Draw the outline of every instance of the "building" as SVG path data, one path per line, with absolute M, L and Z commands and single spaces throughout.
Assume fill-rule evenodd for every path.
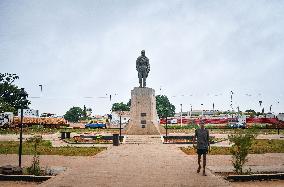
M 38 110 L 30 109 L 23 109 L 23 116 L 26 117 L 39 117 L 39 111 Z M 21 116 L 21 109 L 18 109 L 18 116 Z
M 130 119 L 130 111 L 121 111 L 121 113 L 118 111 L 114 111 L 110 114 L 112 115 L 111 124 L 115 125 L 119 125 L 120 121 L 120 114 L 121 116 L 121 122 L 124 127 L 127 123 L 128 125 L 128 123 Z
M 277 116 L 278 120 L 284 121 L 284 113 L 279 113 Z
M 237 117 L 239 123 L 245 124 L 246 122 L 246 116 L 245 115 L 241 115 Z
M 268 113 L 264 116 L 267 118 L 275 118 L 275 115 L 271 113 Z
M 192 117 L 191 116 L 193 117 L 196 116 L 194 117 L 199 116 L 211 116 L 216 115 L 220 112 L 217 110 L 191 110 L 193 111 L 182 112 L 182 116 L 188 116 Z M 179 113 L 177 113 L 173 116 L 176 117 L 180 117 L 180 111 Z
M 56 117 L 56 114 L 50 113 L 43 113 L 39 116 L 42 117 Z
M 87 109 L 86 110 L 86 116 L 90 117 L 92 114 L 92 110 L 93 109 L 89 108 Z

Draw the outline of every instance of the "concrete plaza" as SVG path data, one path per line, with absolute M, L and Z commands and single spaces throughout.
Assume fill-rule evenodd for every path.
M 36 185 L 48 187 L 55 186 L 109 186 L 121 186 L 125 187 L 142 186 L 234 186 L 257 186 L 265 184 L 267 185 L 280 186 L 284 184 L 282 181 L 266 183 L 267 182 L 231 183 L 222 178 L 213 174 L 214 171 L 226 171 L 232 169 L 230 159 L 231 155 L 208 155 L 207 176 L 203 176 L 196 173 L 197 165 L 197 155 L 187 155 L 181 151 L 179 147 L 173 144 L 163 144 L 155 138 L 153 140 L 145 139 L 153 142 L 141 144 L 123 144 L 119 146 L 111 146 L 106 150 L 94 156 L 89 157 L 79 156 L 74 157 L 68 156 L 44 155 L 40 156 L 40 163 L 42 167 L 54 167 L 58 166 L 67 168 L 66 171 L 47 181 L 40 184 L 18 183 L 9 183 L 13 186 L 27 186 Z M 248 165 L 252 166 L 262 166 L 257 169 L 263 169 L 276 168 L 281 169 L 284 164 L 284 153 L 271 154 L 249 155 Z M 18 158 L 17 155 L 0 155 L 0 165 L 10 164 L 16 166 Z M 28 166 L 31 164 L 32 156 L 25 156 L 23 158 L 23 165 Z M 7 182 L 0 182 L 0 186 L 3 185 L 7 186 Z

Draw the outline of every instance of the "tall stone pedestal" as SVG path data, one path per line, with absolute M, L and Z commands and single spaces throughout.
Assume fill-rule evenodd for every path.
M 145 87 L 143 88 L 139 87 L 135 87 L 131 92 L 131 98 L 130 119 L 129 123 L 125 128 L 125 133 L 129 135 L 157 135 L 162 134 L 164 129 L 159 124 L 157 120 L 158 120 L 156 108 L 156 102 L 155 93 L 154 89 Z

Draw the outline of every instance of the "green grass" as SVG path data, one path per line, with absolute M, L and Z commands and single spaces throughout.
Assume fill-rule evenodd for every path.
M 195 124 L 191 124 L 193 125 L 182 125 L 184 126 L 178 125 L 168 125 L 167 128 L 170 129 L 194 129 L 199 128 L 199 126 Z
M 251 152 L 252 153 L 256 154 L 269 153 L 284 153 L 284 140 L 256 140 L 253 145 Z
M 119 132 L 119 129 L 78 129 L 60 128 L 59 129 L 53 128 L 46 128 L 34 126 L 30 127 L 27 127 L 23 128 L 23 133 L 26 134 L 51 134 L 56 133 L 61 131 L 65 131 L 78 133 L 99 132 L 117 133 Z M 0 128 L 0 134 L 19 134 L 20 132 L 20 128 L 10 128 L 4 129 Z
M 55 133 L 59 131 L 59 129 L 53 128 L 42 128 L 30 127 L 27 127 L 23 128 L 23 133 L 28 134 L 36 134 L 40 133 L 45 134 L 51 134 Z M 19 134 L 20 132 L 20 128 L 8 128 L 6 129 L 0 128 L 0 134 Z
M 52 147 L 50 141 L 41 141 L 38 146 L 37 151 L 38 149 L 38 154 L 43 155 L 54 155 L 73 156 L 92 156 L 106 149 L 107 148 L 87 147 Z M 18 154 L 19 142 L 11 141 L 4 141 L 0 142 L 0 154 Z M 33 155 L 34 148 L 34 144 L 29 142 L 23 142 L 23 154 L 26 155 Z
M 255 140 L 249 152 L 251 154 L 255 154 L 274 153 L 284 153 L 284 140 Z M 211 150 L 209 154 L 214 155 L 230 155 L 230 148 L 228 147 L 211 147 Z M 184 147 L 180 149 L 187 154 L 190 155 L 196 154 L 196 150 L 194 148 L 190 147 Z

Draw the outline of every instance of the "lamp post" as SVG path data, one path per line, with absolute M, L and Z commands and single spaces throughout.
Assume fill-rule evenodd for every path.
M 167 143 L 168 135 L 168 128 L 167 124 L 168 126 L 167 119 L 167 115 L 165 119 L 166 119 L 166 141 Z
M 181 108 L 181 116 L 180 114 L 181 125 L 182 127 L 182 104 L 180 104 Z
M 234 92 L 232 91 L 230 91 L 230 95 L 231 93 L 230 97 L 231 101 L 230 99 L 231 112 L 232 116 L 231 116 L 233 120 L 233 96 Z
M 22 139 L 23 123 L 23 107 L 24 107 L 22 103 L 21 110 L 21 116 L 20 131 L 20 138 L 19 153 L 19 167 L 21 167 L 22 159 Z M 21 87 L 20 96 L 23 99 L 27 99 L 25 98 L 29 96 L 28 95 L 25 91 L 23 87 L 22 89 Z
M 120 116 L 120 126 L 119 130 L 120 129 L 119 133 L 119 137 L 120 143 L 122 139 L 121 136 L 121 115 L 122 111 L 119 112 Z
M 238 105 L 237 109 L 238 113 L 237 117 L 238 116 L 239 119 L 240 115 L 240 110 Z
M 163 119 L 165 116 L 166 124 L 166 143 L 168 139 L 168 124 L 167 117 L 170 116 L 169 111 L 170 107 L 169 102 L 166 107 L 166 110 L 162 117 Z
M 260 99 L 259 103 L 260 109 L 260 114 L 262 112 L 261 107 L 262 107 L 262 103 L 263 103 Z
M 201 117 L 203 118 L 204 113 L 203 108 L 203 104 L 201 104 L 202 108 L 201 106 L 202 112 Z

